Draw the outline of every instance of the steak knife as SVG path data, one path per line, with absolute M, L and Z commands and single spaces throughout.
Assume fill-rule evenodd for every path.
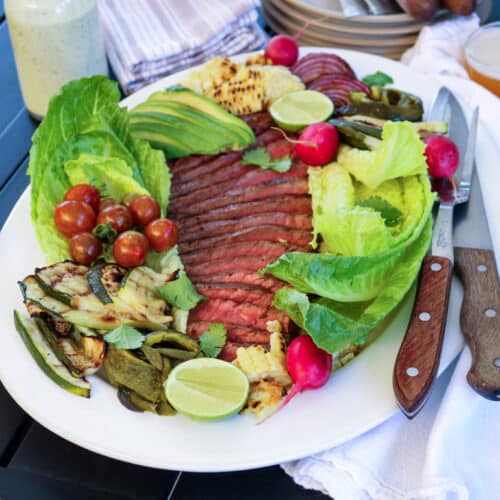
M 461 180 L 459 185 L 446 179 L 441 179 L 433 186 L 439 195 L 439 206 L 433 232 L 431 255 L 424 257 L 418 284 L 418 289 L 410 322 L 396 359 L 393 374 L 393 385 L 396 398 L 401 409 L 408 418 L 413 418 L 424 405 L 437 374 L 443 341 L 446 322 L 454 256 L 452 240 L 454 206 L 468 202 L 474 165 L 474 158 L 478 113 L 476 108 L 471 124 L 470 133 L 463 112 L 457 100 L 449 90 L 442 86 L 431 107 L 430 120 L 446 120 L 449 124 L 449 136 L 457 145 L 460 151 L 460 163 L 456 177 Z

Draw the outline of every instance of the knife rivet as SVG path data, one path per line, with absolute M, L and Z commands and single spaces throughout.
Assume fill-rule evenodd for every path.
M 419 319 L 424 322 L 426 322 L 430 320 L 431 318 L 431 314 L 427 312 L 423 312 L 419 314 Z
M 495 358 L 493 362 L 496 367 L 499 368 L 500 368 L 500 358 Z
M 487 317 L 492 318 L 496 317 L 497 313 L 495 309 L 488 308 L 490 309 L 486 309 L 484 313 Z
M 411 377 L 414 377 L 418 375 L 419 373 L 419 372 L 418 368 L 414 367 L 409 367 L 406 371 L 407 375 Z
M 477 271 L 483 273 L 487 271 L 488 270 L 487 266 L 483 264 L 479 264 L 477 267 Z
M 441 270 L 442 269 L 442 265 L 439 263 L 436 262 L 431 264 L 430 269 L 435 272 L 437 272 Z

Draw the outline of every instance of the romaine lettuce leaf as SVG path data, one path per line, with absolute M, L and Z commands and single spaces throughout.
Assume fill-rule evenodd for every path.
M 144 194 L 149 195 L 149 191 L 134 179 L 132 169 L 122 160 L 116 157 L 108 158 L 94 155 L 82 154 L 75 160 L 70 160 L 64 165 L 64 169 L 72 185 L 86 183 L 90 184 L 95 187 L 100 191 L 101 197 L 110 197 L 116 200 L 120 200 L 128 193 Z
M 153 149 L 147 141 L 138 139 L 130 136 L 127 145 L 134 155 L 145 187 L 150 193 L 152 197 L 156 199 L 160 206 L 162 216 L 165 215 L 169 201 L 171 182 L 171 174 L 169 169 L 166 164 L 164 153 L 160 150 Z
M 313 222 L 313 240 L 311 244 L 313 248 L 317 248 L 317 238 L 323 215 L 333 213 L 340 208 L 353 206 L 355 199 L 355 192 L 353 183 L 351 177 L 347 171 L 336 163 L 332 163 L 323 168 L 312 167 L 308 169 L 308 173 L 309 191 L 312 196 Z
M 273 305 L 288 314 L 292 319 L 296 323 L 310 335 L 317 346 L 331 353 L 338 352 L 352 343 L 357 344 L 363 344 L 368 334 L 395 309 L 407 293 L 418 274 L 421 262 L 429 247 L 432 235 L 432 217 L 429 215 L 422 231 L 414 243 L 410 245 L 394 265 L 380 292 L 373 300 L 351 304 L 342 303 L 326 298 L 320 298 L 310 299 L 307 294 L 291 288 L 282 288 L 276 294 Z
M 408 122 L 395 122 L 387 121 L 384 125 L 381 142 L 377 149 L 370 151 L 353 148 L 343 144 L 339 150 L 337 161 L 359 181 L 371 188 L 375 189 L 386 180 L 418 174 L 424 174 L 428 171 L 424 155 L 425 145 L 420 139 L 414 127 Z
M 353 180 L 349 173 L 340 164 L 334 163 L 321 168 L 309 169 L 309 189 L 312 199 L 314 238 L 320 233 L 323 241 L 321 251 L 335 255 L 352 256 L 365 256 L 383 252 L 400 244 L 419 234 L 434 203 L 434 199 L 427 176 L 413 175 L 386 181 L 374 189 L 365 186 Z M 363 207 L 358 203 L 375 198 L 385 200 L 402 214 L 396 224 L 388 225 L 380 212 L 369 206 Z
M 66 164 L 71 165 L 70 169 L 76 177 L 76 170 L 73 163 L 83 155 L 90 155 L 113 161 L 114 165 L 127 164 L 130 180 L 126 182 L 124 178 L 108 180 L 108 187 L 113 186 L 116 194 L 123 192 L 127 183 L 135 186 L 134 193 L 141 186 L 141 192 L 149 193 L 158 200 L 164 214 L 170 191 L 170 175 L 162 152 L 153 150 L 147 142 L 131 138 L 129 131 L 129 116 L 127 110 L 118 106 L 120 95 L 116 84 L 102 75 L 68 82 L 50 101 L 48 112 L 33 137 L 33 145 L 30 151 L 30 163 L 28 172 L 31 178 L 31 216 L 41 246 L 49 263 L 63 260 L 69 257 L 67 240 L 59 234 L 53 221 L 54 207 L 62 200 L 65 193 L 72 183 L 65 169 Z M 111 175 L 119 175 L 114 167 Z M 83 178 L 80 171 L 79 178 Z

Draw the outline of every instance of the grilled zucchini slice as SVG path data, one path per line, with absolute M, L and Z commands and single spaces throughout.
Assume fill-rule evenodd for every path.
M 84 379 L 73 377 L 64 365 L 61 364 L 51 349 L 49 345 L 37 327 L 36 323 L 30 318 L 24 317 L 18 312 L 14 310 L 14 317 L 15 327 L 36 363 L 45 374 L 63 389 L 71 393 L 84 397 L 90 397 L 90 393 L 91 387 L 89 382 Z

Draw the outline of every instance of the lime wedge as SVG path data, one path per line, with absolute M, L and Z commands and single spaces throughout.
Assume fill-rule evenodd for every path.
M 304 90 L 287 94 L 281 97 L 273 103 L 269 109 L 271 116 L 278 125 L 285 130 L 290 131 L 297 131 L 313 123 L 325 121 L 331 116 L 334 108 L 332 101 L 325 95 L 320 92 L 311 90 Z
M 249 388 L 249 383 L 245 374 L 238 368 L 230 363 L 218 359 L 208 358 L 197 358 L 179 364 L 170 374 L 164 386 L 168 402 L 179 412 L 196 419 L 205 420 L 218 420 L 229 417 L 239 412 L 247 400 Z

